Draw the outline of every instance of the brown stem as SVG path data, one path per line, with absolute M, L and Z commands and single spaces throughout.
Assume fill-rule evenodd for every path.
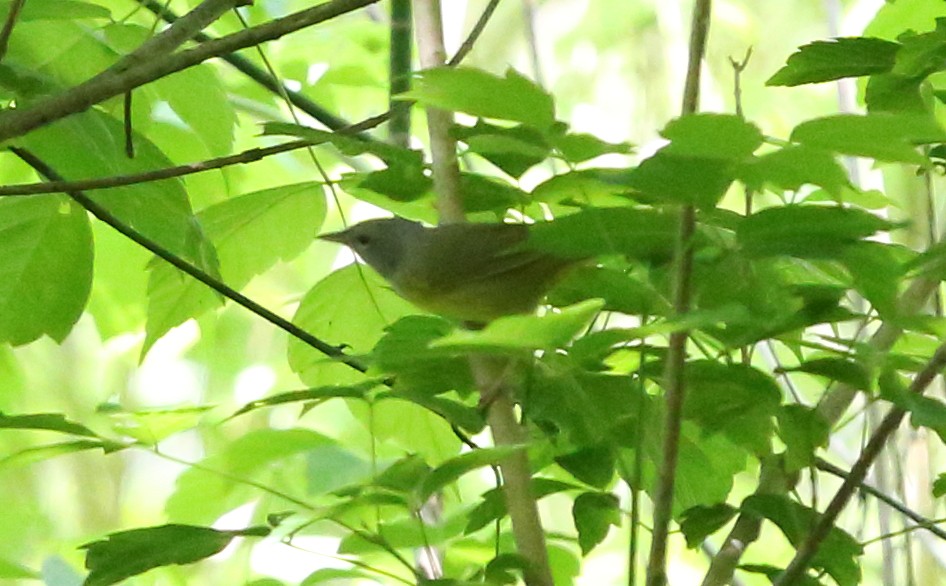
M 659 476 L 654 496 L 654 516 L 652 540 L 646 582 L 647 586 L 662 586 L 666 584 L 666 553 L 672 511 L 683 407 L 686 391 L 684 374 L 686 359 L 686 348 L 689 332 L 685 330 L 671 334 L 664 378 L 666 390 L 665 403 L 664 437 Z M 681 317 L 689 312 L 691 299 L 691 278 L 693 258 L 691 239 L 695 229 L 695 208 L 688 204 L 682 210 L 675 249 L 674 314 Z M 698 110 L 701 66 L 705 51 L 710 21 L 711 0 L 698 0 L 694 8 L 690 44 L 689 61 L 683 100 L 683 114 L 691 114 Z

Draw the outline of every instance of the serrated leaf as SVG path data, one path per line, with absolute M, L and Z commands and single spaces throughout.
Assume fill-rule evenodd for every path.
M 502 78 L 481 70 L 465 67 L 445 68 L 426 69 L 417 75 L 413 89 L 399 96 L 403 99 L 412 99 L 424 106 L 431 106 L 448 110 L 462 112 L 479 117 L 521 122 L 539 130 L 547 129 L 555 122 L 553 100 L 544 90 L 514 70 L 510 68 Z
M 722 433 L 735 443 L 760 456 L 770 452 L 770 440 L 775 428 L 772 419 L 776 413 L 781 399 L 781 392 L 773 379 L 761 371 L 745 365 L 719 363 L 707 360 L 698 360 L 687 364 L 685 373 L 688 391 L 684 408 L 684 416 L 698 423 L 706 433 Z
M 820 83 L 850 77 L 855 77 L 887 72 L 893 68 L 897 54 L 901 47 L 898 43 L 870 37 L 848 37 L 816 42 L 800 47 L 797 52 L 790 56 L 785 65 L 765 83 L 771 86 L 794 86 L 810 83 Z
M 80 547 L 87 550 L 85 565 L 91 571 L 83 584 L 87 586 L 108 586 L 155 568 L 163 566 L 191 564 L 220 552 L 236 537 L 245 536 L 264 537 L 270 533 L 270 528 L 260 526 L 231 531 L 220 531 L 207 527 L 173 524 L 136 529 L 109 534 L 105 539 L 85 544 Z
M 550 143 L 559 151 L 564 159 L 571 163 L 580 163 L 607 154 L 629 154 L 632 149 L 629 143 L 609 143 L 589 134 L 583 133 L 567 133 L 559 135 L 554 135 L 549 138 Z
M 796 191 L 806 184 L 816 185 L 822 187 L 835 198 L 840 198 L 843 191 L 849 184 L 846 171 L 829 151 L 802 145 L 790 145 L 776 151 L 762 155 L 746 163 L 738 172 L 740 178 L 752 189 L 760 190 L 768 184 L 783 190 Z
M 946 474 L 940 474 L 935 480 L 933 484 L 932 493 L 935 498 L 939 498 L 946 495 Z
M 684 511 L 680 523 L 680 528 L 685 537 L 688 547 L 694 549 L 698 547 L 711 535 L 724 526 L 738 513 L 738 509 L 724 503 L 720 503 L 712 506 L 697 506 Z
M 578 540 L 583 555 L 587 555 L 592 549 L 603 541 L 609 532 L 611 526 L 619 526 L 621 522 L 621 513 L 617 497 L 610 493 L 585 492 L 576 497 L 572 509 L 572 515 L 578 534 Z
M 933 117 L 927 114 L 878 112 L 865 115 L 843 114 L 809 120 L 796 127 L 791 134 L 792 141 L 845 154 L 874 158 L 880 161 L 909 163 L 920 165 L 927 165 L 927 158 L 917 150 L 917 145 L 946 142 L 946 134 Z
M 923 78 L 935 72 L 943 70 L 946 59 L 946 18 L 936 18 L 936 29 L 932 31 L 918 34 L 912 31 L 908 31 L 898 37 L 901 47 L 896 56 L 896 62 L 891 72 L 906 78 Z
M 684 116 L 668 123 L 661 131 L 661 135 L 668 139 L 671 143 L 661 150 L 678 157 L 686 158 L 739 161 L 749 156 L 762 144 L 763 137 L 759 128 L 739 116 L 722 114 L 701 113 Z
M 744 252 L 752 256 L 787 255 L 805 258 L 835 258 L 841 253 L 846 245 L 853 244 L 882 230 L 888 230 L 896 226 L 886 220 L 862 210 L 836 206 L 791 205 L 761 210 L 746 218 L 736 229 L 737 238 Z
M 75 203 L 63 196 L 48 195 L 35 197 L 3 198 L 0 202 L 0 341 L 16 345 L 27 344 L 46 334 L 60 343 L 71 330 L 83 311 L 91 289 L 93 254 L 92 236 L 87 213 Z
M 830 435 L 830 427 L 826 419 L 814 409 L 800 405 L 785 405 L 780 408 L 777 417 L 780 437 L 786 445 L 786 456 L 785 461 L 786 469 L 790 472 L 794 472 L 815 464 L 815 451 L 826 446 Z
M 470 151 L 483 157 L 512 177 L 519 178 L 526 170 L 539 163 L 549 156 L 551 150 L 542 133 L 530 127 L 521 125 L 508 128 L 487 123 L 478 119 L 474 127 L 454 126 L 453 135 L 468 146 Z

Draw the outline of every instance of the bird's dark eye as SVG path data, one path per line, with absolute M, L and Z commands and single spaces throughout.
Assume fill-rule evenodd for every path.
M 362 235 L 355 236 L 355 243 L 359 245 L 363 246 L 367 245 L 370 241 L 370 238 L 366 235 Z

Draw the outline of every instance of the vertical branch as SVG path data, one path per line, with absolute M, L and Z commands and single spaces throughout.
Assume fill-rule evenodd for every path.
M 391 6 L 389 82 L 391 99 L 388 107 L 392 113 L 388 128 L 390 141 L 398 146 L 408 147 L 410 143 L 411 106 L 409 102 L 393 100 L 394 97 L 409 90 L 411 85 L 412 61 L 412 15 L 411 0 L 392 0 Z
M 518 450 L 500 463 L 503 480 L 503 490 L 518 552 L 526 561 L 525 580 L 527 586 L 554 586 L 547 554 L 544 534 L 536 502 L 531 490 L 531 471 L 525 450 Z M 450 134 L 453 118 L 452 113 L 428 107 L 427 114 L 430 139 L 434 187 L 437 194 L 437 205 L 441 223 L 461 222 L 465 220 L 460 189 L 460 176 L 456 153 L 456 142 Z M 496 445 L 522 445 L 527 439 L 517 418 L 506 375 L 512 364 L 507 361 L 498 362 L 487 357 L 471 356 L 471 368 L 482 396 L 490 398 L 487 414 L 487 419 Z M 439 0 L 417 0 L 414 4 L 414 14 L 420 61 L 423 68 L 438 67 L 444 65 L 445 55 Z M 484 25 L 493 10 L 489 9 L 479 21 Z
M 666 550 L 671 518 L 685 390 L 684 373 L 688 332 L 684 330 L 671 334 L 665 375 L 666 393 L 666 411 L 664 427 L 663 457 L 654 498 L 654 525 L 646 584 L 650 586 L 663 586 L 666 582 Z M 683 114 L 695 113 L 698 109 L 701 65 L 705 50 L 710 20 L 711 0 L 698 0 L 694 8 L 690 44 L 688 68 L 682 108 Z M 675 251 L 676 266 L 673 298 L 675 315 L 680 316 L 686 314 L 690 307 L 693 253 L 690 244 L 695 228 L 695 209 L 691 204 L 682 209 Z
M 456 223 L 465 221 L 460 190 L 460 177 L 456 151 L 456 142 L 450 133 L 453 122 L 453 113 L 437 108 L 427 108 L 427 116 L 432 162 L 434 187 L 437 193 L 437 205 L 441 223 Z M 436 68 L 444 65 L 446 57 L 444 43 L 439 0 L 417 0 L 414 4 L 414 14 L 420 61 L 422 68 Z

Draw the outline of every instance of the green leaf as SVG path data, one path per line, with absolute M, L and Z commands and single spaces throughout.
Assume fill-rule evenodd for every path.
M 791 205 L 761 210 L 748 217 L 737 227 L 736 234 L 743 251 L 752 256 L 790 255 L 805 258 L 835 258 L 849 245 L 883 230 L 888 230 L 896 226 L 879 217 L 862 210 L 836 206 Z
M 817 522 L 819 516 L 816 511 L 780 495 L 755 494 L 744 500 L 740 508 L 745 512 L 758 515 L 770 520 L 778 526 L 794 547 L 799 547 L 806 537 L 810 528 Z M 863 554 L 863 547 L 850 535 L 837 527 L 833 527 L 821 545 L 811 563 L 812 568 L 825 570 L 840 586 L 855 586 L 860 582 L 861 572 L 856 558 Z
M 222 81 L 216 69 L 206 64 L 188 68 L 168 76 L 161 77 L 149 86 L 197 136 L 211 154 L 221 156 L 231 154 L 237 118 Z M 213 104 L 213 115 L 207 115 L 207 104 Z
M 852 276 L 856 290 L 866 298 L 882 317 L 889 318 L 896 317 L 899 312 L 898 304 L 899 284 L 902 282 L 907 262 L 915 253 L 907 248 L 893 244 L 885 244 L 880 242 L 864 241 L 844 248 L 840 258 L 841 262 Z
M 372 351 L 372 363 L 382 372 L 395 376 L 395 386 L 399 391 L 410 390 L 429 395 L 452 390 L 463 392 L 473 391 L 474 387 L 467 357 L 457 357 L 451 352 L 429 348 L 430 344 L 453 331 L 456 327 L 450 322 L 437 316 L 406 316 L 388 327 Z
M 376 380 L 370 380 L 359 384 L 349 385 L 333 385 L 280 393 L 248 403 L 233 413 L 229 418 L 233 418 L 258 409 L 283 404 L 295 402 L 306 402 L 308 408 L 334 398 L 365 399 L 368 392 L 375 388 L 381 383 Z
M 134 134 L 136 156 L 130 159 L 123 153 L 124 130 L 121 122 L 97 110 L 89 110 L 63 119 L 34 131 L 17 140 L 66 179 L 71 180 L 145 172 L 172 166 L 172 162 L 152 143 L 143 136 Z M 131 226 L 173 253 L 216 275 L 217 270 L 215 253 L 194 215 L 182 182 L 178 179 L 168 179 L 96 191 L 89 196 L 123 222 Z
M 233 289 L 240 290 L 255 276 L 267 270 L 279 261 L 294 258 L 310 245 L 325 216 L 325 201 L 317 184 L 307 182 L 269 189 L 239 196 L 209 207 L 199 213 L 198 218 L 216 249 L 223 281 Z M 149 300 L 147 331 L 143 352 L 171 328 L 222 304 L 222 300 L 207 286 L 164 262 L 157 262 L 152 267 L 149 277 Z
M 858 390 L 870 391 L 872 387 L 870 373 L 863 365 L 855 361 L 844 358 L 825 357 L 805 361 L 795 367 L 787 368 L 779 368 L 776 372 L 803 372 L 822 376 L 834 381 L 844 383 Z
M 423 106 L 461 112 L 479 117 L 520 122 L 540 130 L 548 129 L 555 122 L 553 100 L 544 90 L 511 68 L 506 71 L 505 77 L 501 78 L 481 70 L 465 67 L 448 68 L 444 67 L 425 70 L 416 75 L 414 88 L 398 97 L 405 99 L 413 99 Z
M 579 266 L 567 274 L 564 280 L 553 288 L 547 299 L 550 304 L 559 307 L 576 303 L 588 298 L 599 298 L 605 301 L 604 311 L 620 312 L 630 315 L 666 315 L 670 309 L 668 302 L 651 283 L 621 271 L 600 266 Z
M 866 86 L 864 100 L 870 113 L 886 112 L 899 113 L 910 113 L 922 114 L 927 112 L 928 104 L 923 95 L 924 80 L 908 78 L 890 73 L 871 76 Z
M 320 130 L 304 126 L 286 123 L 269 122 L 264 125 L 264 135 L 290 135 L 309 140 L 313 145 L 326 144 L 332 144 L 344 154 L 350 156 L 370 154 L 385 162 L 389 167 L 398 166 L 423 167 L 423 154 L 419 151 L 408 149 L 379 141 L 367 141 L 351 135 Z
M 727 524 L 738 513 L 738 509 L 724 503 L 720 503 L 710 506 L 697 506 L 684 511 L 680 523 L 680 528 L 686 538 L 687 546 L 692 549 L 699 547 L 708 537 Z
M 556 457 L 555 462 L 577 479 L 599 489 L 607 486 L 613 477 L 615 466 L 615 458 L 611 449 L 604 445 L 596 445 L 582 448 L 576 451 Z
M 71 200 L 57 195 L 4 198 L 0 201 L 0 341 L 16 345 L 27 344 L 46 334 L 60 343 L 71 330 L 85 307 L 91 287 L 93 254 L 91 230 L 86 212 Z
M 220 531 L 207 527 L 173 524 L 136 529 L 109 534 L 105 539 L 85 544 L 80 547 L 87 550 L 85 566 L 90 572 L 84 583 L 85 586 L 108 586 L 157 567 L 190 564 L 211 556 L 223 550 L 233 538 L 243 536 L 265 537 L 270 532 L 269 528 L 260 526 L 231 531 Z
M 130 411 L 110 410 L 106 412 L 112 424 L 112 428 L 116 433 L 130 437 L 145 445 L 154 445 L 166 438 L 177 433 L 196 427 L 204 414 L 211 410 L 213 406 L 200 406 L 172 409 L 165 409 Z
M 530 127 L 521 125 L 509 128 L 493 125 L 478 119 L 474 127 L 455 126 L 452 134 L 461 141 L 467 144 L 469 151 L 478 154 L 495 165 L 510 176 L 517 178 L 521 177 L 523 173 L 549 156 L 551 150 L 541 132 Z
M 110 10 L 103 6 L 91 3 L 74 0 L 31 0 L 22 5 L 22 9 L 16 19 L 21 22 L 26 22 L 38 20 L 66 20 L 89 19 L 108 19 L 111 15 Z M 0 0 L 0 22 L 7 20 L 11 3 L 11 0 Z
M 354 355 L 368 353 L 382 335 L 384 328 L 401 317 L 419 311 L 400 297 L 369 267 L 351 265 L 334 272 L 316 284 L 305 294 L 293 319 L 296 325 L 329 343 L 348 345 Z M 362 377 L 347 367 L 332 362 L 299 340 L 291 338 L 288 344 L 289 366 L 308 384 L 315 386 L 361 382 Z
M 785 466 L 789 472 L 794 472 L 813 465 L 815 461 L 815 452 L 819 449 L 827 446 L 830 433 L 830 426 L 823 416 L 815 409 L 799 405 L 783 405 L 777 415 L 779 430 L 779 435 L 786 446 Z
M 760 190 L 769 184 L 782 190 L 797 191 L 804 185 L 810 184 L 822 187 L 835 198 L 840 198 L 844 190 L 849 184 L 846 171 L 829 151 L 804 145 L 789 145 L 773 152 L 767 153 L 749 161 L 738 170 L 739 177 L 753 190 Z
M 476 469 L 497 464 L 517 451 L 524 449 L 524 446 L 500 446 L 492 448 L 482 448 L 455 457 L 445 462 L 431 471 L 428 475 L 424 477 L 418 489 L 417 502 L 424 503 L 430 496 L 467 473 Z
M 746 572 L 765 575 L 769 579 L 771 583 L 775 583 L 779 576 L 784 572 L 784 568 L 780 568 L 775 566 L 763 564 L 741 564 L 737 568 Z M 821 581 L 807 574 L 802 574 L 793 584 L 793 586 L 824 586 Z
M 583 258 L 611 254 L 622 254 L 636 259 L 658 261 L 671 259 L 679 222 L 676 214 L 645 208 L 620 207 L 616 208 L 589 208 L 576 213 L 558 217 L 554 221 L 538 223 L 530 226 L 529 245 L 547 252 L 568 258 Z
M 96 449 L 100 449 L 107 454 L 126 448 L 127 445 L 104 439 L 96 439 L 94 440 L 80 440 L 50 444 L 20 450 L 0 460 L 0 466 L 20 466 L 32 464 L 60 456 Z
M 946 474 L 940 474 L 935 480 L 933 484 L 932 490 L 932 494 L 935 498 L 939 498 L 946 495 Z
M 593 205 L 599 207 L 616 207 L 626 205 L 628 194 L 632 191 L 626 184 L 629 174 L 625 169 L 594 168 L 568 172 L 551 177 L 534 188 L 531 195 L 534 201 L 548 203 L 557 203 L 579 207 Z
M 554 134 L 548 138 L 553 147 L 557 149 L 565 160 L 571 163 L 580 163 L 607 154 L 629 154 L 632 149 L 628 143 L 609 143 L 589 134 L 583 133 L 567 133 L 563 134 Z
M 302 429 L 265 429 L 248 433 L 228 443 L 222 451 L 203 460 L 202 468 L 189 468 L 178 477 L 174 494 L 166 502 L 165 510 L 171 520 L 193 523 L 213 522 L 220 515 L 246 501 L 259 497 L 257 491 L 248 489 L 245 485 L 233 482 L 232 478 L 263 480 L 281 463 L 286 469 L 303 470 L 301 463 L 305 457 L 335 457 L 342 448 L 333 440 L 319 433 Z M 362 460 L 359 466 L 351 464 L 359 459 L 346 457 L 347 467 L 337 469 L 319 479 L 319 485 L 310 488 L 314 491 L 328 492 L 367 476 L 370 472 L 370 465 Z M 285 466 L 287 461 L 292 462 L 295 466 Z
M 611 526 L 619 526 L 621 522 L 621 513 L 617 497 L 610 493 L 586 492 L 577 496 L 573 504 L 572 511 L 573 518 L 578 534 L 578 540 L 583 556 L 587 554 L 605 539 Z
M 99 435 L 84 425 L 67 420 L 64 415 L 57 413 L 51 413 L 20 415 L 8 415 L 0 413 L 0 429 L 44 430 L 100 439 Z
M 897 38 L 902 46 L 896 55 L 896 63 L 893 68 L 892 73 L 908 78 L 923 78 L 935 72 L 943 70 L 946 59 L 946 18 L 941 17 L 936 19 L 936 27 L 934 31 L 918 34 L 909 30 Z
M 505 497 L 501 488 L 494 488 L 482 494 L 482 500 L 467 514 L 468 522 L 464 532 L 470 534 L 503 517 L 507 514 Z M 537 501 L 549 495 L 571 490 L 578 490 L 579 486 L 552 479 L 540 477 L 533 477 L 530 483 L 531 493 Z
M 893 68 L 897 54 L 901 47 L 898 43 L 876 38 L 862 37 L 835 38 L 829 41 L 819 41 L 803 46 L 787 60 L 787 64 L 765 83 L 771 86 L 795 86 L 803 84 L 827 82 L 848 77 L 855 77 L 887 72 Z
M 758 455 L 764 455 L 770 452 L 770 442 L 774 429 L 773 418 L 777 411 L 781 398 L 781 392 L 773 379 L 761 371 L 745 365 L 719 363 L 707 360 L 689 362 L 686 368 L 687 394 L 684 410 L 685 417 L 698 423 L 706 433 L 722 433 L 735 443 Z
M 946 142 L 946 134 L 933 117 L 926 114 L 878 112 L 865 115 L 843 114 L 813 119 L 802 123 L 793 130 L 790 140 L 806 145 L 845 154 L 874 158 L 880 161 L 908 163 L 922 165 L 927 164 L 927 158 L 917 151 L 917 145 Z
M 707 159 L 719 161 L 739 161 L 751 155 L 762 143 L 763 137 L 761 131 L 754 125 L 745 121 L 742 117 L 734 115 L 701 113 L 684 116 L 672 121 L 661 131 L 661 135 L 670 140 L 670 144 L 661 150 L 665 153 L 684 158 Z
M 549 313 L 541 316 L 529 315 L 516 315 L 504 317 L 494 320 L 481 330 L 457 330 L 431 343 L 431 348 L 441 348 L 455 351 L 528 350 L 563 347 L 585 328 L 604 305 L 601 300 L 591 299 L 563 309 L 555 313 Z
M 300 584 L 300 586 L 315 586 L 323 584 L 329 584 L 329 586 L 334 586 L 344 584 L 350 584 L 372 580 L 374 575 L 366 571 L 355 569 L 322 568 L 308 575 Z
M 18 579 L 25 580 L 40 580 L 42 574 L 18 563 L 0 557 L 0 578 L 14 580 Z
M 750 155 L 761 145 L 762 137 L 759 129 L 736 116 L 713 114 L 698 114 L 683 117 L 668 124 L 661 133 L 672 142 L 631 171 L 627 184 L 641 192 L 636 198 L 645 201 L 652 199 L 658 202 L 684 203 L 712 208 L 726 192 L 735 177 L 736 164 Z

